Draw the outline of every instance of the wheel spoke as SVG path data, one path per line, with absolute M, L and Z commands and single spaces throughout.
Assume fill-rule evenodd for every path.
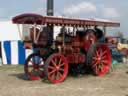
M 40 65 L 39 68 L 44 68 L 44 65 Z
M 57 71 L 54 69 L 48 74 L 51 75 Z
M 100 57 L 102 57 L 102 53 L 103 55 L 102 51 L 103 53 L 102 49 L 99 49 L 100 55 Z
M 52 73 L 54 74 L 51 74 L 51 78 L 56 79 L 56 73 Z
M 61 78 L 62 76 L 63 78 L 63 74 L 60 73 L 62 72 L 57 71 L 56 76 L 56 78 L 57 80 Z
M 93 67 L 96 67 L 97 66 L 99 62 L 97 61 L 96 60 L 94 64 L 93 62 Z
M 39 69 L 38 70 L 38 71 L 41 75 L 43 72 L 43 70 Z
M 65 72 L 64 71 L 64 69 L 60 68 L 59 67 L 59 71 Z
M 32 59 L 35 65 L 36 62 L 37 64 L 36 59 L 37 56 L 33 57 L 33 59 Z
M 43 59 L 37 56 L 34 58 L 34 62 L 38 63 L 36 64 L 41 64 L 43 62 L 44 63 Z
M 106 58 L 106 55 L 105 55 L 100 58 L 103 60 Z
M 106 65 L 107 65 L 108 61 L 106 60 L 102 60 L 101 62 Z
M 93 59 L 92 64 L 96 64 L 96 60 L 94 60 Z
M 62 61 L 60 57 L 60 59 L 58 65 L 60 66 Z
M 59 76 L 62 77 L 64 75 L 60 73 L 62 72 L 58 72 Z
M 104 55 L 107 51 L 106 49 L 102 54 L 103 57 Z
M 56 80 L 58 80 L 60 78 L 59 73 L 57 70 L 56 76 Z
M 98 49 L 96 52 L 96 56 L 99 57 L 100 56 L 99 51 Z
M 51 61 L 52 63 L 56 68 L 57 64 L 56 66 L 56 61 L 52 60 Z
M 48 69 L 54 69 L 54 67 L 50 66 L 48 66 Z
M 58 66 L 60 67 L 64 66 L 64 63 L 63 63 Z
M 97 57 L 93 57 L 93 60 L 97 60 Z
M 30 60 L 29 62 L 31 62 L 34 66 L 35 63 L 34 62 Z
M 41 59 L 39 63 L 40 64 L 44 63 L 43 59 L 42 61 Z

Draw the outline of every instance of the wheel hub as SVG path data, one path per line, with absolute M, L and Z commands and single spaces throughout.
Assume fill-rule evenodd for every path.
M 59 70 L 59 66 L 58 67 L 57 65 L 56 70 Z
M 102 62 L 101 61 L 101 58 L 99 58 L 101 57 L 97 58 L 98 63 Z
M 34 69 L 39 69 L 39 65 L 38 64 L 34 64 Z
M 98 61 L 102 61 L 101 60 L 100 56 L 99 58 L 97 58 Z

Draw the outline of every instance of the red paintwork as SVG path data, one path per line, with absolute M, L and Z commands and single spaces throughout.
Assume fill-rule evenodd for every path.
M 27 49 L 32 49 L 32 43 L 30 42 L 25 42 L 24 44 L 24 48 Z
M 31 13 L 26 13 L 28 14 L 23 14 L 16 16 L 12 19 L 13 23 L 20 24 L 34 24 L 36 21 L 36 24 L 41 24 L 42 18 L 44 16 L 40 15 Z
M 76 39 L 73 43 L 72 41 L 72 46 L 76 48 L 77 46 L 77 48 L 83 46 L 83 42 L 78 41 L 80 40 L 76 41 Z
M 63 53 L 65 56 L 69 64 L 76 64 L 85 63 L 85 54 L 79 52 L 82 52 L 80 50 L 80 46 L 81 48 L 83 44 L 79 42 L 74 42 L 76 43 L 72 43 L 71 45 L 65 45 L 64 49 L 63 50 L 64 53 Z
M 64 54 L 67 59 L 68 63 L 71 64 L 83 64 L 84 63 L 85 65 L 85 59 L 86 57 L 84 53 L 81 53 L 80 49 L 83 48 L 87 53 L 92 43 L 95 43 L 97 39 L 96 40 L 96 36 L 94 36 L 94 34 L 87 33 L 84 37 L 79 37 L 81 36 L 77 34 L 74 38 L 73 36 L 74 39 L 70 45 L 65 45 L 64 50 Z M 82 42 L 81 40 L 82 38 Z
M 116 27 L 120 26 L 120 23 L 114 22 L 107 22 L 101 21 L 89 20 L 81 19 L 71 18 L 73 19 L 69 18 L 59 17 L 55 17 L 51 16 L 53 17 L 38 15 L 39 14 L 34 14 L 28 13 L 30 14 L 26 13 L 28 14 L 17 15 L 19 16 L 14 17 L 12 21 L 14 22 L 12 23 L 21 24 L 32 24 L 36 23 L 37 24 L 42 24 L 40 25 L 45 24 L 54 24 L 58 26 L 60 25 L 60 26 L 64 25 L 69 26 L 104 26 L 108 27 L 106 26 L 112 27 Z
M 72 54 L 67 54 L 66 56 L 68 63 L 73 64 L 78 64 L 83 63 L 81 64 L 85 63 L 85 55 L 81 53 L 74 53 Z

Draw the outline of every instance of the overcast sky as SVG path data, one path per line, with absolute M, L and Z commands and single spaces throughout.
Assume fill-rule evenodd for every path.
M 128 0 L 92 0 L 54 0 L 54 5 L 55 15 L 57 16 L 61 15 L 71 17 L 84 18 L 88 18 L 92 19 L 92 18 L 113 20 L 115 21 L 119 21 L 121 24 L 121 26 L 119 30 L 118 27 L 116 31 L 122 31 L 126 37 L 128 37 L 128 33 L 127 35 L 128 29 L 128 14 L 127 10 L 128 6 Z M 46 0 L 1 0 L 0 7 L 0 20 L 9 20 L 16 15 L 24 13 L 36 13 L 44 15 L 46 15 Z

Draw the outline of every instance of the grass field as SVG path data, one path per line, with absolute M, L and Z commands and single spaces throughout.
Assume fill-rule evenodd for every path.
M 102 77 L 98 77 L 91 75 L 86 75 L 79 77 L 68 76 L 66 80 L 63 82 L 59 84 L 52 84 L 41 81 L 43 80 L 35 81 L 30 81 L 23 79 L 25 78 L 24 75 L 23 66 L 21 65 L 16 66 L 6 65 L 0 66 L 0 96 L 128 96 L 128 64 L 118 64 L 120 65 L 114 66 L 114 70 L 110 72 L 106 76 Z

